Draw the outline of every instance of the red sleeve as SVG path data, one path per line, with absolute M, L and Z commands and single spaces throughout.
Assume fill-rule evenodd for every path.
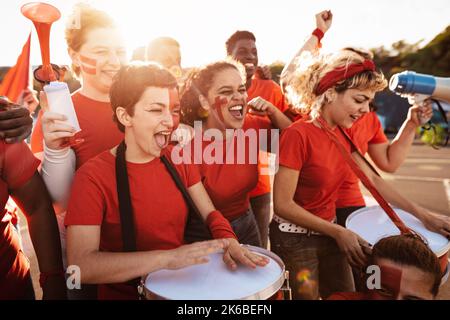
M 201 177 L 199 169 L 197 165 L 193 164 L 185 164 L 180 166 L 176 166 L 179 173 L 183 179 L 186 187 L 189 188 L 194 185 L 201 181 Z
M 42 121 L 42 117 L 43 113 L 41 108 L 38 114 L 38 117 L 34 126 L 33 131 L 31 135 L 31 149 L 33 153 L 36 153 L 43 152 L 43 142 Z
M 94 168 L 88 164 L 79 169 L 76 173 L 74 181 L 72 186 L 70 199 L 68 205 L 67 213 L 65 219 L 65 225 L 101 225 L 103 220 L 104 211 L 106 210 L 106 202 L 102 191 L 98 183 L 89 173 L 90 170 L 94 170 Z
M 306 155 L 305 148 L 305 142 L 303 137 L 299 131 L 295 129 L 291 126 L 284 130 L 281 135 L 280 142 L 280 146 L 279 165 L 287 167 L 296 170 L 300 171 L 306 159 L 305 156 Z
M 381 123 L 378 117 L 375 112 L 373 112 L 371 125 L 372 127 L 372 132 L 375 132 L 375 134 L 368 143 L 371 144 L 378 144 L 388 142 L 388 140 L 385 134 L 384 133 Z
M 2 178 L 7 184 L 9 189 L 15 189 L 20 187 L 30 180 L 36 171 L 40 163 L 40 161 L 36 158 L 34 156 L 25 142 L 11 144 L 7 144 L 2 141 L 0 143 L 1 147 L 0 148 L 1 152 L 0 156 L 2 169 L 1 170 Z

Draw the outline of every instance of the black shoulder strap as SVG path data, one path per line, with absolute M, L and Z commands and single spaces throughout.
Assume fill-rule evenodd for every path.
M 125 156 L 126 146 L 123 140 L 119 146 L 118 146 L 116 154 L 116 181 L 119 205 L 120 216 L 123 246 L 123 250 L 126 252 L 136 251 L 136 240 L 134 218 L 133 210 L 131 200 L 126 161 Z
M 163 155 L 160 158 L 163 163 L 174 181 L 176 185 L 182 194 L 188 206 L 188 209 L 194 213 L 199 218 L 203 221 L 201 214 L 198 209 L 188 192 L 181 179 L 177 171 L 167 158 Z

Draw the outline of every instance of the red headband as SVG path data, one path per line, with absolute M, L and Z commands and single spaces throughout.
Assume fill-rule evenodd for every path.
M 375 65 L 373 61 L 366 59 L 361 63 L 357 63 L 351 64 L 347 67 L 343 67 L 337 68 L 327 73 L 320 81 L 315 90 L 315 95 L 320 95 L 340 81 L 347 79 L 359 73 L 366 71 L 375 71 Z

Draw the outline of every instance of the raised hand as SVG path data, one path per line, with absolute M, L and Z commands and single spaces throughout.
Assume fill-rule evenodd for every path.
M 332 20 L 333 16 L 330 10 L 326 10 L 316 14 L 316 27 L 320 29 L 323 33 L 325 33 L 330 29 L 332 22 Z

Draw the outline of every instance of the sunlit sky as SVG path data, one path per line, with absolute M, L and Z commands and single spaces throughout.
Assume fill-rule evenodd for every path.
M 250 30 L 255 34 L 261 63 L 268 64 L 276 60 L 287 61 L 296 51 L 315 26 L 314 14 L 322 10 L 329 9 L 333 11 L 334 17 L 332 28 L 323 40 L 324 50 L 331 51 L 349 45 L 368 48 L 384 45 L 388 47 L 394 42 L 403 39 L 412 43 L 424 39 L 423 45 L 450 24 L 450 4 L 448 0 L 282 0 L 146 0 L 92 0 L 87 2 L 110 13 L 118 23 L 127 41 L 130 56 L 133 49 L 146 43 L 153 38 L 159 36 L 172 36 L 181 43 L 183 67 L 195 66 L 223 58 L 225 54 L 224 44 L 227 38 L 236 30 Z M 40 64 L 40 52 L 34 28 L 31 22 L 21 15 L 20 6 L 31 1 L 3 0 L 0 5 L 2 16 L 0 20 L 2 47 L 0 53 L 0 65 L 13 65 L 31 29 L 34 35 L 32 46 L 32 64 Z M 64 28 L 67 16 L 76 0 L 50 0 L 46 1 L 56 6 L 62 12 L 62 18 L 53 24 L 51 36 L 51 59 L 54 64 L 69 64 L 64 37 Z

